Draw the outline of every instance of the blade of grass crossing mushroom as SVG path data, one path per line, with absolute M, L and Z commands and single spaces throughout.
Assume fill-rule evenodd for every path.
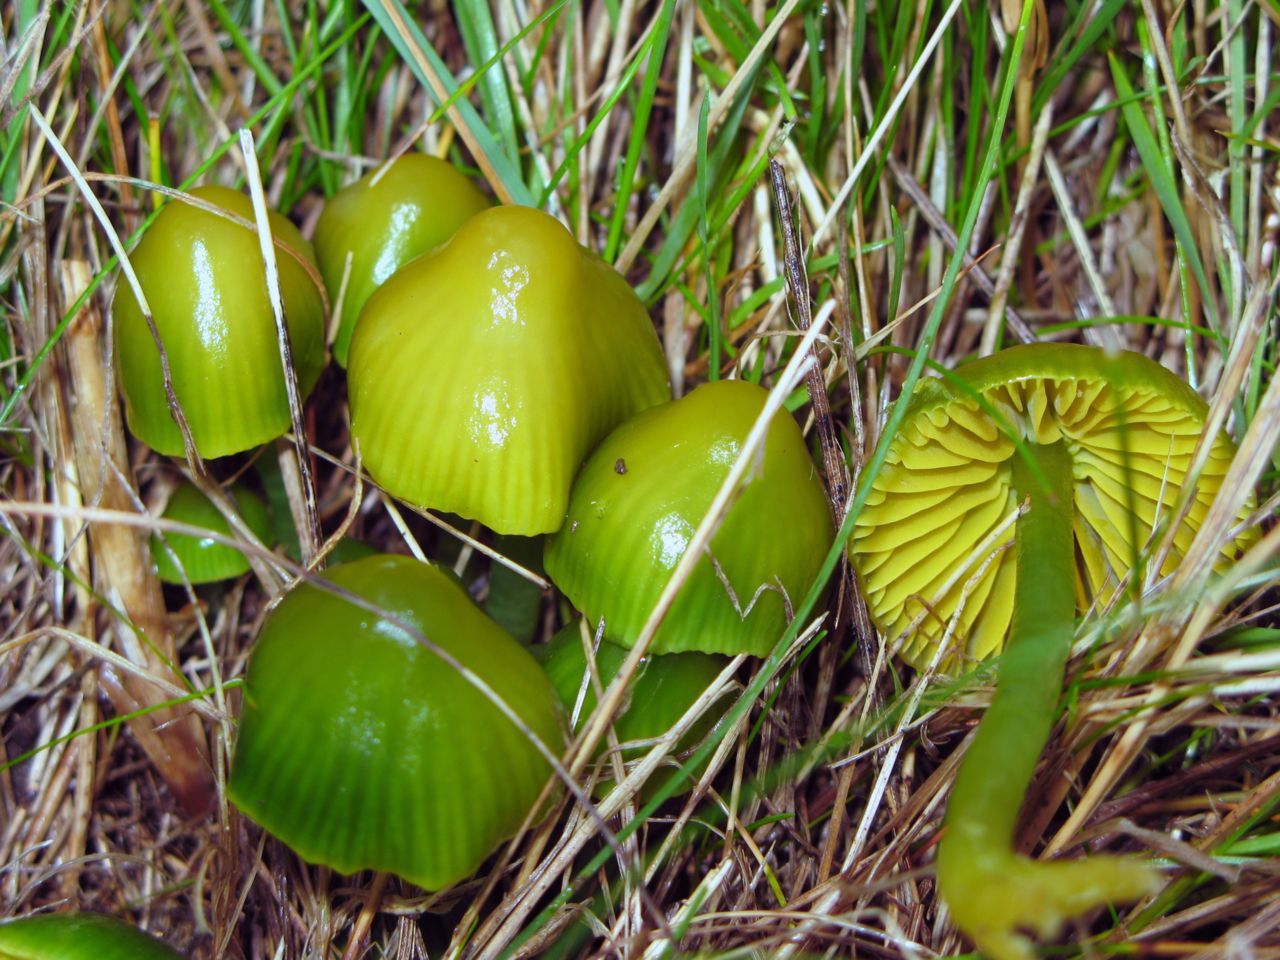
M 1274 378 L 1269 385 L 1262 402 L 1222 483 L 1221 492 L 1212 505 L 1197 536 L 1174 577 L 1170 592 L 1173 596 L 1201 598 L 1218 545 L 1229 533 L 1241 504 L 1270 462 L 1270 453 L 1280 433 L 1280 378 Z M 1152 734 L 1150 714 L 1145 714 L 1127 727 L 1094 776 L 1077 806 L 1049 843 L 1047 850 L 1052 853 L 1064 846 L 1069 838 L 1078 832 L 1136 756 Z M 1185 625 L 1186 616 L 1176 644 L 1165 660 L 1165 668 L 1177 669 L 1185 665 L 1194 652 L 1202 634 Z M 1171 618 L 1158 618 L 1144 630 L 1143 639 L 1168 629 L 1170 622 L 1177 624 L 1177 615 L 1186 613 L 1185 605 L 1179 605 Z M 1157 683 L 1147 697 L 1148 704 L 1158 704 L 1168 690 L 1167 683 Z
M 588 722 L 580 741 L 580 749 L 570 768 L 578 774 L 590 757 L 606 726 L 620 706 L 628 685 L 680 590 L 707 549 L 713 535 L 739 486 L 763 444 L 773 417 L 781 409 L 786 399 L 798 384 L 812 360 L 810 352 L 819 335 L 825 328 L 825 322 L 815 322 L 806 333 L 768 397 L 761 413 L 745 441 L 701 522 L 691 537 L 626 660 Z M 829 311 L 820 320 L 830 317 Z
M 618 832 L 622 837 L 639 828 L 718 745 L 723 731 L 734 728 L 784 663 L 786 653 L 823 593 L 824 587 L 841 556 L 858 517 L 872 490 L 871 484 L 886 459 L 890 444 L 905 416 L 906 403 L 894 403 L 879 440 L 865 468 L 858 488 L 815 582 L 797 609 L 795 618 L 744 693 L 725 716 L 725 721 L 638 812 L 636 817 Z M 998 104 L 979 170 L 977 186 L 958 235 L 956 250 L 950 258 L 941 288 L 922 331 L 917 352 L 904 379 L 901 396 L 908 397 L 921 374 L 961 268 L 976 223 L 986 185 L 992 176 L 1006 125 L 1016 75 L 1032 7 L 1031 0 L 1026 0 L 1005 71 Z M 830 209 L 827 227 L 842 207 L 842 199 L 852 190 L 889 123 L 885 120 L 872 138 Z M 958 0 L 949 7 L 912 73 L 917 78 L 959 6 Z M 588 876 L 603 865 L 610 854 L 603 851 L 582 867 L 579 876 Z M 814 907 L 814 913 L 828 913 L 844 892 L 835 890 Z M 507 917 L 503 928 L 522 922 L 530 908 L 522 902 Z M 617 678 L 624 682 L 634 671 L 634 664 L 627 663 Z M 534 922 L 535 928 L 551 917 L 550 906 Z M 894 103 L 900 106 L 910 88 L 907 83 Z M 811 345 L 802 342 L 795 356 L 801 356 Z M 672 577 L 673 584 L 680 579 L 680 566 Z M 784 949 L 793 951 L 798 944 L 787 943 Z M 638 643 L 631 656 L 645 648 Z M 820 329 L 816 323 L 806 338 Z M 810 245 L 820 242 L 817 232 Z
M 291 419 L 295 453 L 300 474 L 305 510 L 306 522 L 299 535 L 304 562 L 310 564 L 315 556 L 321 539 L 312 468 L 307 445 L 302 410 L 303 401 L 299 389 L 288 328 L 286 323 L 277 264 L 253 135 L 246 126 L 239 133 L 242 156 L 255 216 L 268 293 L 277 330 L 277 338 Z
M 1000 94 L 973 191 L 942 281 L 942 286 L 919 336 L 917 350 L 904 378 L 898 399 L 891 407 L 883 430 L 862 472 L 850 507 L 841 524 L 817 582 L 797 610 L 796 623 L 802 621 L 816 604 L 823 585 L 843 552 L 857 520 L 871 493 L 874 481 L 886 459 L 891 445 L 907 413 L 907 402 L 922 373 L 968 250 L 988 183 L 992 177 L 1003 140 L 1016 78 L 1032 10 L 1032 0 L 1024 0 L 1020 22 L 1004 68 Z M 783 641 L 726 719 L 730 723 L 740 709 L 745 711 L 765 684 L 760 678 L 772 675 L 770 668 L 776 671 L 788 636 Z M 875 144 L 869 141 L 852 173 L 829 208 L 834 214 L 852 189 Z M 831 914 L 846 893 L 837 888 L 825 895 L 812 909 L 816 915 Z M 953 3 L 916 66 L 922 65 L 959 5 Z M 797 940 L 786 943 L 779 955 L 788 956 L 801 945 Z M 821 230 L 820 226 L 809 243 L 817 244 Z M 653 811 L 647 806 L 638 815 L 643 818 Z M 690 764 L 701 758 L 696 753 Z M 883 123 L 876 136 L 882 136 Z
M 566 767 L 576 779 L 594 754 L 595 747 L 618 711 L 629 689 L 629 685 L 665 617 L 695 566 L 699 563 L 737 489 L 757 455 L 774 416 L 803 377 L 813 345 L 825 328 L 829 310 L 807 331 L 770 393 L 761 413 L 743 444 L 701 522 L 696 528 L 627 657 L 587 721 L 577 741 L 578 749 Z M 537 902 L 538 898 L 559 875 L 546 870 L 536 881 L 527 884 L 518 903 L 507 910 L 492 938 L 499 945 L 509 942 Z M 674 790 L 698 769 L 691 761 L 683 765 L 675 777 L 657 789 L 655 799 L 646 803 L 642 811 L 619 831 L 618 836 L 628 838 Z M 739 720 L 752 701 L 744 701 L 735 706 L 736 713 L 714 732 L 696 753 L 697 762 L 702 763 L 719 742 L 721 735 Z M 787 630 L 788 639 L 775 650 L 775 672 L 801 625 L 798 617 Z M 810 594 L 807 610 L 812 608 L 835 563 L 834 555 L 828 557 L 830 564 Z M 594 873 L 613 853 L 606 851 L 582 875 Z M 487 947 L 481 957 L 504 956 L 503 947 Z

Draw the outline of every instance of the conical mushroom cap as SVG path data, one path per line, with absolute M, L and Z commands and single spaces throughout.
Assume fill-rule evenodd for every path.
M 367 868 L 394 873 L 430 890 L 445 888 L 473 873 L 500 842 L 516 832 L 550 774 L 550 767 L 527 737 L 484 693 L 397 623 L 407 624 L 447 652 L 494 692 L 555 755 L 563 749 L 561 712 L 554 690 L 534 659 L 475 606 L 465 592 L 441 570 L 405 557 L 377 556 L 328 570 L 324 579 L 390 614 L 382 617 L 309 583 L 291 592 L 267 618 L 250 661 L 228 793 L 237 806 L 306 859 L 348 873 Z
M 921 382 L 850 538 L 850 557 L 861 580 L 872 617 L 890 642 L 908 631 L 900 654 L 915 667 L 927 666 L 956 611 L 954 646 L 940 662 L 951 667 L 958 658 L 983 659 L 1002 649 L 1013 607 L 1015 497 L 1010 476 L 1016 438 L 1046 445 L 1063 438 L 1072 459 L 1079 601 L 1083 610 L 1097 598 L 1108 599 L 1139 557 L 1155 544 L 1183 487 L 1207 414 L 1206 404 L 1184 381 L 1147 357 L 1127 351 L 1114 356 L 1095 348 L 1065 344 L 1036 344 L 1011 348 L 959 368 L 952 377 Z M 1172 573 L 1200 526 L 1235 453 L 1229 437 L 1215 437 L 1189 509 L 1159 573 Z M 1224 547 L 1222 562 L 1230 561 L 1235 547 Z
M 181 955 L 156 938 L 124 922 L 105 915 L 89 913 L 35 915 L 0 923 L 0 960 L 181 960 Z
M 239 577 L 250 569 L 249 561 L 241 551 L 211 537 L 198 537 L 181 534 L 165 534 L 168 545 L 181 564 L 181 570 L 157 536 L 152 536 L 151 547 L 159 578 L 165 583 L 180 584 L 184 582 L 183 571 L 192 584 L 209 583 Z M 226 519 L 213 503 L 191 483 L 182 482 L 173 492 L 163 514 L 163 518 L 203 528 L 226 538 L 233 535 Z M 249 529 L 261 540 L 269 542 L 271 526 L 266 504 L 258 494 L 246 487 L 238 484 L 231 489 L 230 494 Z
M 628 743 L 650 741 L 667 733 L 705 692 L 727 664 L 729 658 L 694 652 L 645 657 L 629 688 L 628 698 L 613 724 L 624 761 L 641 758 L 649 751 L 651 743 L 627 748 Z M 581 621 L 573 621 L 562 629 L 547 644 L 533 648 L 578 731 L 597 704 L 581 636 Z M 629 651 L 604 639 L 595 651 L 596 667 L 602 689 L 606 689 L 620 671 Z M 724 697 L 706 711 L 677 745 L 672 757 L 697 746 L 729 706 Z M 613 781 L 612 766 L 608 764 L 600 782 L 602 796 Z M 649 781 L 644 795 L 651 795 L 666 778 L 657 775 Z M 692 782 L 687 780 L 681 790 L 692 788 Z
M 607 265 L 578 246 L 561 223 L 534 209 L 508 206 L 476 213 L 445 245 L 403 267 L 368 300 L 352 340 L 349 374 L 353 426 L 367 469 L 380 485 L 405 501 L 478 520 L 500 533 L 529 535 L 556 530 L 562 522 L 573 475 L 593 445 L 623 418 L 670 397 L 663 356 L 645 309 L 623 279 Z
M 590 458 L 575 483 L 565 526 L 547 541 L 546 568 L 553 580 L 592 624 L 604 618 L 606 637 L 623 646 L 632 646 L 764 406 L 768 391 L 743 381 L 720 381 L 700 386 L 684 398 L 641 413 L 610 434 Z M 833 537 L 828 502 L 799 428 L 789 415 L 780 411 L 771 423 L 760 464 L 745 483 L 711 543 L 710 554 L 698 563 L 649 647 L 656 654 L 688 650 L 764 656 L 785 630 L 788 610 L 810 589 Z
M 257 233 L 218 214 L 175 200 L 163 209 L 130 256 L 167 355 L 175 390 L 201 457 L 214 458 L 249 449 L 285 433 L 291 421 L 274 317 L 269 299 Z M 128 282 L 120 277 L 113 306 L 115 348 L 128 425 L 135 436 L 160 453 L 180 457 L 184 452 L 181 434 L 168 408 L 158 349 Z M 324 364 L 324 309 L 321 291 L 299 259 L 315 270 L 311 246 L 285 217 L 270 212 L 281 291 L 299 389 L 304 397 L 314 385 Z M 250 199 L 231 189 L 210 186 L 191 190 L 191 195 L 253 222 L 254 216 Z
M 418 153 L 409 153 L 359 179 L 328 200 L 316 225 L 314 240 L 319 266 L 332 301 L 336 301 L 346 267 L 347 256 L 351 255 L 351 267 L 341 306 L 340 325 L 332 348 L 339 365 L 346 366 L 349 344 L 356 320 L 370 295 L 408 261 L 446 241 L 471 216 L 489 206 L 488 198 L 448 162 Z

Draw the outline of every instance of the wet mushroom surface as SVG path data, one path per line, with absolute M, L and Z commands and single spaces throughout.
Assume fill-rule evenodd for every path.
M 1018 505 L 1012 471 L 1018 442 L 1046 445 L 1061 440 L 1068 452 L 1073 483 L 1076 597 L 1079 610 L 1106 603 L 1135 570 L 1138 577 L 1171 574 L 1200 526 L 1235 452 L 1225 434 L 1213 438 L 1185 514 L 1158 572 L 1148 566 L 1182 492 L 1204 425 L 1208 407 L 1186 382 L 1149 359 L 1130 352 L 1112 356 L 1094 348 L 1070 344 L 1037 344 L 1012 348 L 961 367 L 953 375 L 925 381 L 909 400 L 910 408 L 850 539 L 850 554 L 865 591 L 870 612 L 890 643 L 901 642 L 900 655 L 919 669 L 928 666 L 954 614 L 953 636 L 939 664 L 950 669 L 997 654 L 1005 642 L 1013 607 L 1014 519 Z M 1222 563 L 1230 562 L 1236 548 L 1223 546 Z M 1242 546 L 1257 535 L 1243 530 Z
M 1143 560 L 1167 523 L 1174 523 L 1173 549 L 1158 571 L 1170 573 L 1199 527 L 1235 449 L 1225 436 L 1210 437 L 1209 455 L 1183 519 L 1173 513 L 1205 429 L 1207 407 L 1187 384 L 1145 357 L 1067 345 L 1031 345 L 1011 349 L 962 367 L 951 376 L 922 382 L 910 399 L 902 424 L 849 546 L 873 616 L 891 644 L 904 637 L 903 657 L 923 668 L 963 666 L 969 658 L 1000 654 L 996 692 L 962 761 L 949 798 L 937 863 L 939 889 L 957 925 L 991 960 L 1030 960 L 1036 954 L 1024 930 L 1052 937 L 1063 922 L 1104 905 L 1131 901 L 1158 889 L 1160 876 L 1146 861 L 1114 856 L 1043 862 L 1018 854 L 1013 837 L 1025 793 L 1054 725 L 1077 613 L 1142 573 Z M 1221 545 L 1224 564 L 1254 535 L 1245 531 Z

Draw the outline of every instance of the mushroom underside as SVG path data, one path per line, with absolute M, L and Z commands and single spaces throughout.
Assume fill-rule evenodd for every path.
M 971 396 L 947 398 L 909 418 L 895 439 L 852 536 L 852 552 L 873 618 L 906 661 L 921 669 L 935 660 L 944 670 L 966 659 L 985 659 L 1001 650 L 1013 610 L 1013 542 L 1018 503 L 1013 489 L 1011 465 L 1019 442 L 1047 445 L 1062 439 L 1070 457 L 1074 488 L 1077 607 L 1082 610 L 1109 602 L 1132 569 L 1144 580 L 1173 571 L 1199 529 L 1231 460 L 1230 441 L 1216 438 L 1159 570 L 1148 569 L 1181 496 L 1203 428 L 1203 415 L 1155 388 L 1124 389 L 1100 379 L 1020 380 L 991 387 Z M 1223 563 L 1232 559 L 1229 546 L 1220 556 Z

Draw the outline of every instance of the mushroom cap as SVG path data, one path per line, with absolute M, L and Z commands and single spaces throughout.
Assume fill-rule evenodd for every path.
M 666 733 L 700 697 L 729 662 L 726 657 L 694 652 L 645 657 L 631 683 L 625 703 L 613 722 L 623 761 L 639 759 L 649 752 L 650 743 L 627 748 L 628 743 L 651 740 Z M 581 636 L 581 621 L 575 620 L 566 625 L 547 644 L 532 648 L 572 718 L 576 733 L 596 706 L 595 688 L 588 679 L 587 663 Z M 618 673 L 629 653 L 626 649 L 603 639 L 594 654 L 602 689 L 606 689 Z M 689 750 L 699 744 L 727 709 L 729 703 L 725 698 L 710 707 L 680 740 L 672 755 Z M 611 764 L 606 764 L 596 792 L 603 797 L 613 780 Z M 668 777 L 656 775 L 647 782 L 643 795 L 651 796 Z M 679 792 L 685 792 L 694 785 L 687 780 Z
M 685 397 L 641 413 L 611 433 L 589 459 L 575 483 L 564 528 L 546 542 L 545 566 L 552 579 L 592 624 L 604 618 L 606 638 L 631 648 L 767 401 L 767 390 L 744 381 L 718 381 L 700 386 Z M 780 410 L 771 423 L 758 466 L 751 471 L 711 542 L 710 556 L 699 560 L 649 647 L 655 655 L 690 650 L 714 653 L 766 655 L 784 631 L 790 607 L 810 588 L 834 537 L 827 498 L 800 429 L 790 415 Z
M 0 960 L 181 960 L 182 955 L 154 937 L 124 922 L 105 915 L 89 913 L 33 915 L 0 923 Z
M 527 737 L 489 698 L 395 621 L 408 625 L 443 649 L 488 686 L 554 754 L 563 748 L 562 716 L 556 693 L 532 656 L 488 618 L 445 572 L 407 557 L 381 555 L 329 569 L 324 579 L 390 614 L 380 617 L 332 592 L 310 584 L 300 585 L 268 616 L 251 657 L 228 794 L 245 813 L 308 860 L 348 873 L 367 868 L 394 873 L 432 891 L 446 887 L 472 874 L 501 840 L 515 834 L 551 772 L 548 764 Z
M 175 391 L 201 457 L 218 457 L 249 449 L 285 433 L 291 422 L 274 318 L 267 290 L 265 269 L 256 232 L 222 216 L 176 200 L 163 208 L 130 257 L 167 355 Z M 159 453 L 180 457 L 184 453 L 182 437 L 167 404 L 158 349 L 129 283 L 120 278 L 113 303 L 115 349 L 129 430 Z M 280 283 L 299 389 L 305 397 L 317 380 L 324 363 L 324 310 L 322 293 L 298 258 L 315 268 L 311 246 L 285 217 L 269 212 Z M 240 192 L 209 185 L 191 190 L 191 195 L 253 222 L 252 202 Z
M 489 206 L 489 200 L 468 178 L 441 159 L 417 153 L 407 153 L 385 168 L 379 167 L 329 198 L 315 226 L 314 241 L 319 267 L 330 295 L 335 302 L 342 284 L 348 253 L 353 260 L 341 307 L 340 325 L 332 348 L 337 363 L 346 367 L 350 339 L 358 317 L 369 296 L 404 264 L 447 240 L 469 217 Z
M 171 584 L 184 584 L 183 570 L 192 584 L 210 583 L 242 576 L 250 569 L 249 561 L 240 550 L 209 537 L 198 537 L 181 534 L 167 534 L 165 539 L 181 564 L 181 570 L 155 534 L 150 543 L 160 581 Z M 194 485 L 184 481 L 175 488 L 163 513 L 164 518 L 203 528 L 227 538 L 233 534 L 226 519 L 213 503 Z M 265 502 L 257 493 L 238 483 L 229 492 L 247 526 L 261 541 L 270 542 L 271 522 Z
M 920 382 L 852 534 L 848 549 L 874 621 L 891 643 L 908 630 L 900 654 L 917 669 L 930 663 L 956 610 L 954 637 L 940 662 L 946 668 L 964 659 L 982 660 L 1002 650 L 1013 607 L 1015 498 L 1010 474 L 1016 439 L 1044 444 L 1063 439 L 1073 462 L 1078 606 L 1109 600 L 1136 559 L 1149 552 L 1182 489 L 1207 416 L 1207 406 L 1188 384 L 1146 356 L 1070 344 L 1035 344 L 1015 347 L 959 367 L 952 376 Z M 1167 575 L 1176 567 L 1199 528 L 1235 453 L 1232 441 L 1224 434 L 1215 437 L 1189 509 L 1160 572 Z M 1222 563 L 1230 562 L 1235 547 L 1223 549 Z M 1245 531 L 1242 544 L 1257 532 Z
M 558 220 L 536 210 L 508 205 L 483 211 L 469 219 L 446 244 L 406 265 L 370 297 L 356 327 L 348 362 L 353 427 L 367 470 L 387 491 L 411 503 L 476 519 L 500 533 L 529 535 L 557 530 L 562 521 L 574 472 L 597 441 L 623 418 L 670 397 L 664 359 L 648 315 L 625 280 L 601 260 L 582 249 Z

